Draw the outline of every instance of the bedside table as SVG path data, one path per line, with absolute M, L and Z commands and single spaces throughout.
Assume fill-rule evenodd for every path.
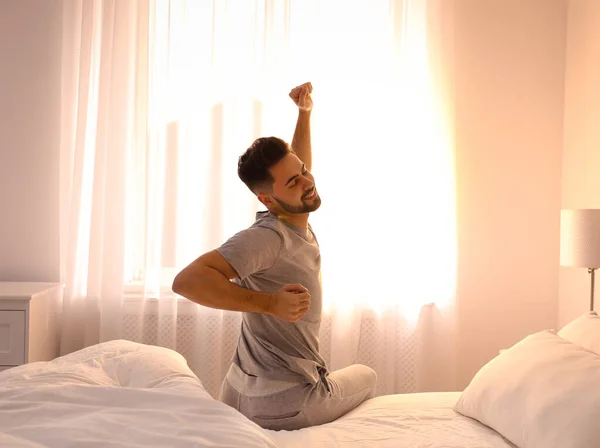
M 62 286 L 58 283 L 0 282 L 0 371 L 26 363 L 51 360 L 59 356 L 59 323 L 60 307 L 62 303 Z

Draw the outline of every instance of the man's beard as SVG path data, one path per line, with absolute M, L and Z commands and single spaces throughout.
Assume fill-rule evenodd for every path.
M 280 205 L 282 209 L 288 213 L 293 214 L 304 214 L 312 212 L 318 209 L 321 204 L 321 199 L 319 195 L 314 199 L 311 204 L 309 204 L 303 201 L 303 204 L 298 206 L 294 205 L 288 204 L 280 200 L 273 196 L 276 202 Z

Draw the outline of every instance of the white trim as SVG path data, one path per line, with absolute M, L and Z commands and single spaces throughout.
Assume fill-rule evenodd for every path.
M 124 302 L 152 301 L 167 300 L 188 300 L 176 294 L 172 291 L 171 286 L 162 285 L 156 290 L 148 290 L 143 282 L 132 282 L 125 285 L 123 291 L 123 298 Z
M 176 294 L 172 290 L 172 282 L 177 273 L 176 268 L 166 268 L 164 267 L 160 269 L 160 283 L 157 285 L 148 285 L 153 282 L 144 281 L 145 275 L 142 274 L 139 279 L 132 280 L 126 283 L 123 288 L 124 298 L 124 302 L 136 302 L 142 300 L 173 300 L 175 299 L 188 300 Z

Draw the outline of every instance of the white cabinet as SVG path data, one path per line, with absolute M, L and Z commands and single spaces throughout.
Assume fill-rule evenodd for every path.
M 0 282 L 0 371 L 16 366 L 31 362 L 51 360 L 58 356 L 59 352 L 60 323 L 60 310 L 62 302 L 62 288 L 60 284 L 50 283 Z

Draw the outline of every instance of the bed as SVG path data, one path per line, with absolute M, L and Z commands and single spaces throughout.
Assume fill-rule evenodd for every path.
M 265 447 L 299 448 L 318 447 L 471 448 L 553 448 L 600 448 L 599 412 L 600 356 L 590 348 L 572 343 L 552 332 L 541 332 L 527 337 L 483 367 L 465 391 L 381 396 L 367 401 L 337 421 L 325 425 L 289 432 L 264 430 L 233 409 L 213 399 L 188 367 L 184 358 L 173 350 L 121 340 L 102 343 L 48 362 L 32 363 L 0 372 L 0 446 L 33 448 L 50 447 Z M 532 358 L 532 353 L 543 353 L 519 372 L 517 366 Z M 552 372 L 558 355 L 566 367 Z M 586 418 L 580 425 L 573 418 L 581 412 Z M 572 359 L 585 362 L 574 371 Z M 548 392 L 548 381 L 553 383 L 558 392 Z M 560 379 L 569 375 L 576 375 L 566 382 Z M 600 320 L 596 315 L 594 323 L 600 329 Z M 595 383 L 581 381 L 586 376 Z
M 451 410 L 458 394 L 450 393 L 383 396 L 372 399 L 334 423 L 298 431 L 285 432 L 265 431 L 233 409 L 213 399 L 205 390 L 179 354 L 167 349 L 120 340 L 100 344 L 52 361 L 25 365 L 0 373 L 0 445 L 31 447 L 107 446 L 124 447 L 183 447 L 206 446 L 257 447 L 326 447 L 343 446 L 420 447 L 505 448 L 511 446 L 492 430 Z
M 337 447 L 434 448 L 514 448 L 513 444 L 491 429 L 454 411 L 452 407 L 460 395 L 459 393 L 424 393 L 420 394 L 402 394 L 377 397 L 366 402 L 340 419 L 327 425 L 290 432 L 278 432 L 272 436 L 278 446 L 294 448 L 319 447 L 330 448 Z

